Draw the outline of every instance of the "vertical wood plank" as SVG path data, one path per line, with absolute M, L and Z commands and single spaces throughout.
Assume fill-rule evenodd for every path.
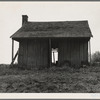
M 89 42 L 85 41 L 84 46 L 84 60 L 87 64 L 88 60 L 88 43 Z
M 25 40 L 23 44 L 23 65 L 27 67 L 27 40 Z
M 51 39 L 49 39 L 49 67 L 51 67 L 52 58 L 52 54 L 51 45 Z
M 23 63 L 23 43 L 24 42 L 20 41 L 19 46 L 19 52 L 18 61 L 19 65 L 22 65 Z

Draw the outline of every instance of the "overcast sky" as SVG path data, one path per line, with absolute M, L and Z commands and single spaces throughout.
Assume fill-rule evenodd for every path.
M 100 51 L 100 44 L 99 46 L 100 40 L 100 2 L 0 2 L 0 64 L 4 63 L 7 64 L 11 63 L 11 40 L 10 36 L 20 28 L 22 24 L 22 15 L 28 15 L 29 19 L 29 21 L 67 21 L 84 20 L 88 20 L 91 31 L 93 35 L 93 37 L 91 40 L 91 50 L 93 54 L 96 51 Z M 16 44 L 15 45 L 15 54 L 16 52 L 18 47 L 18 43 Z

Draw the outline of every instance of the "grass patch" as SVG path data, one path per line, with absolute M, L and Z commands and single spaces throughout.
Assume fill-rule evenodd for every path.
M 60 93 L 58 92 L 65 93 L 93 93 L 100 92 L 100 72 L 100 67 L 98 66 L 88 66 L 84 68 L 81 68 L 77 69 L 64 66 L 65 67 L 51 67 L 50 69 L 34 70 L 23 70 L 17 67 L 11 67 L 8 65 L 0 65 L 0 92 L 3 93 Z

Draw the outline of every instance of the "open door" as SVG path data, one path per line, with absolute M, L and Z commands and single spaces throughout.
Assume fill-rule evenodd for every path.
M 52 63 L 53 65 L 57 65 L 58 63 L 58 48 L 52 48 L 52 53 L 51 51 L 52 55 Z

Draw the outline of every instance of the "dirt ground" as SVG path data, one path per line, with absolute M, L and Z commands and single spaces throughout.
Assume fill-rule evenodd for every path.
M 75 69 L 77 68 L 72 68 L 65 66 L 61 68 L 53 67 L 49 69 L 41 70 L 23 70 L 16 68 L 10 68 L 9 65 L 0 65 L 0 93 L 60 93 L 58 92 L 63 93 L 100 93 L 100 66 L 86 66 L 85 68 L 81 68 Z

